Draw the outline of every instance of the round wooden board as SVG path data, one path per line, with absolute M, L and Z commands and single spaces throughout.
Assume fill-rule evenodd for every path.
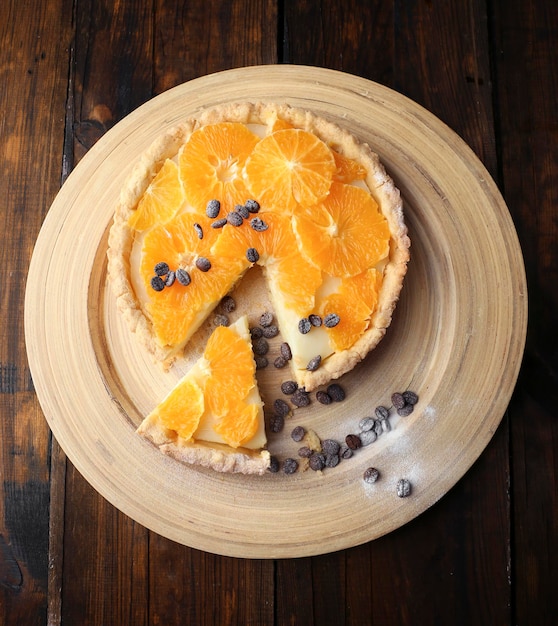
M 254 558 L 298 557 L 329 552 L 364 543 L 400 527 L 434 504 L 459 480 L 484 449 L 504 414 L 517 378 L 526 336 L 527 298 L 521 251 L 508 210 L 487 171 L 462 140 L 429 112 L 394 91 L 361 78 L 326 69 L 279 65 L 243 68 L 210 75 L 179 86 L 146 103 L 110 130 L 85 156 L 62 187 L 45 220 L 31 261 L 26 294 L 25 325 L 29 361 L 38 397 L 52 431 L 74 465 L 105 498 L 136 521 L 172 540 L 217 554 Z M 282 434 L 270 436 L 270 450 L 281 457 L 296 456 L 297 447 L 288 434 L 296 423 L 313 429 L 323 438 L 342 438 L 379 404 L 389 404 L 392 391 L 413 389 L 421 398 L 412 416 L 392 419 L 393 429 L 334 469 L 254 477 L 226 475 L 183 465 L 166 457 L 134 432 L 139 422 L 178 378 L 180 366 L 166 375 L 143 353 L 119 318 L 106 276 L 107 235 L 118 193 L 138 156 L 165 130 L 206 107 L 239 100 L 287 102 L 336 121 L 372 146 L 401 190 L 412 243 L 411 262 L 394 320 L 379 348 L 341 381 L 347 392 L 346 401 L 325 407 L 317 403 L 296 412 Z M 413 488 L 410 498 L 398 498 L 395 487 L 399 478 L 409 478 Z M 362 473 L 373 464 L 382 474 L 375 485 L 364 484 Z M 273 401 L 272 390 L 264 389 L 266 401 Z

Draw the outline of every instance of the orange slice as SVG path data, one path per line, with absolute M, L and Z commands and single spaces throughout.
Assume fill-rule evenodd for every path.
M 227 444 L 233 448 L 237 448 L 246 444 L 254 437 L 258 430 L 259 424 L 259 406 L 255 404 L 248 404 L 236 414 L 231 413 L 223 417 L 214 427 L 215 432 L 220 435 Z
M 243 171 L 246 160 L 260 139 L 243 124 L 232 122 L 225 122 L 202 127 L 194 132 L 182 149 L 179 155 L 180 174 L 183 182 L 188 202 L 199 212 L 203 212 L 209 200 L 218 199 L 225 212 L 232 211 L 237 204 L 243 204 L 249 196 L 243 178 Z
M 348 183 L 359 180 L 364 180 L 367 174 L 366 169 L 357 162 L 333 150 L 332 151 L 336 166 L 336 170 L 333 176 L 334 180 L 339 182 Z
M 286 128 L 272 133 L 261 140 L 256 146 L 246 163 L 245 172 L 247 183 L 252 195 L 267 209 L 285 212 L 292 212 L 298 203 L 304 205 L 312 205 L 318 203 L 327 195 L 336 166 L 331 150 L 317 136 L 303 130 Z
M 187 440 L 191 439 L 194 433 L 198 427 L 204 410 L 204 400 L 203 393 L 199 386 L 193 381 L 186 378 L 182 380 L 152 412 L 148 419 L 157 419 L 161 421 L 165 428 L 174 431 L 181 437 Z
M 173 217 L 185 202 L 185 193 L 179 176 L 178 167 L 174 161 L 167 159 L 141 198 L 136 209 L 128 220 L 128 226 L 138 231 L 143 231 L 157 224 L 165 223 Z
M 355 275 L 375 265 L 388 255 L 389 249 L 390 230 L 387 221 L 380 212 L 374 199 L 363 189 L 350 185 L 333 182 L 328 196 L 322 203 L 312 206 L 301 206 L 294 216 L 294 226 L 303 254 L 324 271 L 333 276 L 342 277 Z
M 211 221 L 204 216 L 187 213 L 182 213 L 166 224 L 155 228 L 146 233 L 143 243 L 140 272 L 150 298 L 147 307 L 156 337 L 162 346 L 172 346 L 179 349 L 199 326 L 208 313 L 231 288 L 249 265 L 247 260 L 219 257 L 211 254 L 211 248 L 220 233 L 211 227 Z M 170 271 L 176 272 L 179 268 L 187 272 L 191 282 L 187 285 L 182 284 L 176 278 L 173 284 L 160 291 L 155 291 L 151 286 L 155 266 L 161 262 L 167 263 Z M 212 267 L 207 271 L 202 271 L 195 263 L 202 258 L 208 259 Z M 203 237 L 199 237 L 200 227 Z
M 222 417 L 230 413 L 236 412 L 243 407 L 244 400 L 255 385 L 253 354 L 249 345 L 235 330 L 229 327 L 221 326 L 214 331 L 209 339 L 204 352 L 204 357 L 207 363 L 207 369 L 208 377 L 205 383 L 205 396 L 208 409 L 216 416 Z
M 342 294 L 338 293 L 333 293 L 326 297 L 321 303 L 319 311 L 323 318 L 330 314 L 335 314 L 339 316 L 339 323 L 335 326 L 331 328 L 324 327 L 330 338 L 333 345 L 336 350 L 343 350 L 353 346 L 355 342 L 363 333 L 367 329 L 370 310 L 363 301 L 359 299 L 351 301 Z

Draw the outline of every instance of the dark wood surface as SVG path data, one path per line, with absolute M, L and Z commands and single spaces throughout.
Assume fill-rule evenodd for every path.
M 0 624 L 127 624 L 274 625 L 292 624 L 551 625 L 558 610 L 558 290 L 558 3 L 545 0 L 393 0 L 245 0 L 136 1 L 4 0 L 0 4 L 0 215 L 1 243 L 0 420 Z M 504 195 L 523 246 L 529 289 L 530 317 L 525 357 L 514 396 L 498 430 L 480 458 L 458 484 L 432 508 L 402 528 L 373 542 L 332 554 L 291 560 L 246 560 L 217 556 L 176 544 L 143 528 L 107 503 L 79 475 L 51 435 L 35 394 L 25 352 L 23 315 L 26 274 L 34 243 L 50 204 L 72 168 L 103 133 L 149 98 L 192 78 L 233 67 L 278 63 L 314 65 L 346 71 L 387 85 L 425 106 L 464 138 L 487 167 Z

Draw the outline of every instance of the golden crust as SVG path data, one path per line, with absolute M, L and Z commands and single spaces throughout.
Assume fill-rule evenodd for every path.
M 146 418 L 137 430 L 138 433 L 150 440 L 157 446 L 162 453 L 184 463 L 205 467 L 224 473 L 263 474 L 270 466 L 270 453 L 266 450 L 253 451 L 244 448 L 234 449 L 217 443 L 207 444 L 200 442 L 185 441 L 179 438 L 175 433 L 164 428 L 157 421 Z

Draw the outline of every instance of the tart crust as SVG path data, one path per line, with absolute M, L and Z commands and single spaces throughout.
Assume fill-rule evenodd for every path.
M 399 191 L 387 173 L 378 156 L 367 144 L 360 142 L 350 133 L 332 122 L 307 111 L 284 104 L 256 103 L 243 102 L 226 104 L 201 112 L 198 117 L 188 120 L 165 133 L 148 148 L 132 171 L 121 193 L 110 232 L 108 250 L 108 276 L 115 294 L 118 308 L 130 329 L 159 363 L 168 368 L 177 356 L 176 351 L 161 345 L 156 340 L 151 323 L 132 287 L 130 260 L 133 242 L 133 234 L 127 223 L 147 187 L 166 159 L 174 157 L 195 130 L 204 126 L 227 121 L 270 126 L 278 119 L 283 120 L 295 127 L 313 133 L 333 149 L 363 166 L 367 173 L 365 183 L 387 220 L 391 232 L 389 259 L 385 269 L 377 306 L 367 329 L 351 348 L 333 354 L 323 360 L 321 366 L 315 371 L 297 369 L 293 371 L 298 383 L 309 391 L 352 370 L 379 343 L 391 322 L 392 314 L 398 300 L 408 263 L 410 243 L 403 215 L 402 202 Z

